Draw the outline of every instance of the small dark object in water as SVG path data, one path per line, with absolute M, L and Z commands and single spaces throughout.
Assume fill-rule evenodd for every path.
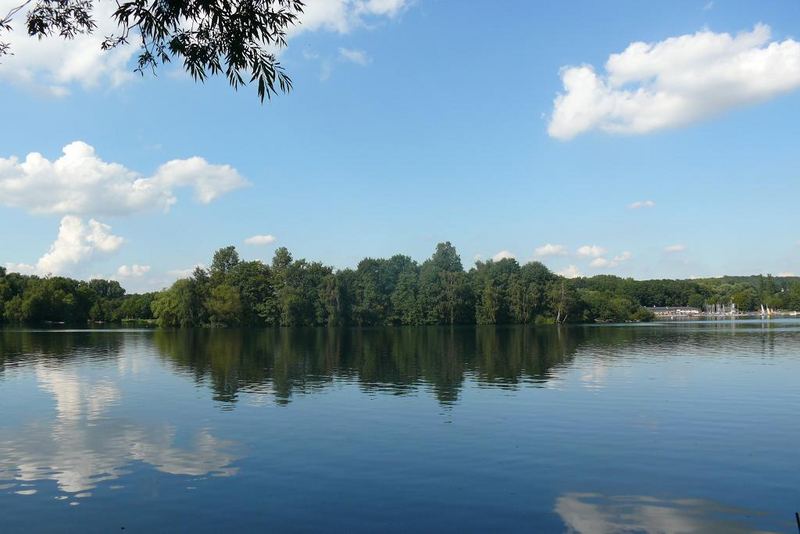
M 796 520 L 798 528 L 799 533 L 800 531 L 800 512 L 796 512 L 795 515 Z

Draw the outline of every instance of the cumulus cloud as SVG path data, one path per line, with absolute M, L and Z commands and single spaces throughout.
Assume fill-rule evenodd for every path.
M 664 252 L 669 253 L 677 253 L 682 252 L 686 250 L 686 246 L 682 244 L 675 244 L 664 247 Z
M 547 244 L 537 247 L 534 251 L 534 257 L 541 258 L 551 256 L 562 256 L 567 255 L 568 251 L 564 245 L 547 243 Z
M 589 257 L 596 258 L 605 255 L 607 251 L 602 247 L 595 245 L 585 245 L 577 248 L 577 255 L 580 257 Z
M 492 256 L 492 261 L 496 262 L 500 261 L 504 259 L 515 259 L 515 255 L 511 252 L 507 250 L 502 250 Z
M 398 15 L 410 4 L 410 0 L 327 0 L 323 1 L 308 2 L 301 17 L 301 24 L 291 29 L 289 33 L 293 35 L 307 31 L 325 30 L 343 34 L 350 33 L 354 28 L 364 27 L 381 18 L 392 18 Z
M 121 215 L 157 208 L 167 211 L 176 201 L 175 190 L 179 188 L 190 188 L 199 202 L 207 204 L 224 194 L 247 185 L 246 181 L 232 166 L 210 164 L 200 157 L 172 160 L 160 166 L 152 176 L 146 177 L 118 163 L 104 162 L 96 153 L 93 147 L 81 141 L 76 141 L 65 146 L 61 157 L 52 161 L 33 151 L 22 161 L 15 157 L 0 158 L 0 204 L 24 209 L 32 213 L 57 214 L 92 214 Z
M 352 63 L 363 66 L 365 66 L 369 64 L 371 60 L 369 56 L 363 50 L 343 48 L 339 48 L 339 58 L 344 61 Z
M 611 268 L 616 267 L 632 258 L 632 253 L 625 251 L 618 255 L 617 255 L 610 259 L 603 257 L 598 257 L 592 260 L 589 265 L 594 268 Z
M 565 268 L 555 273 L 566 278 L 576 278 L 582 276 L 582 275 L 578 267 L 574 265 L 570 265 Z
M 792 39 L 772 42 L 770 26 L 759 24 L 751 31 L 734 35 L 706 30 L 670 38 L 655 43 L 633 42 L 623 52 L 610 55 L 605 65 L 605 73 L 599 73 L 590 65 L 563 67 L 560 74 L 565 91 L 556 97 L 548 131 L 552 137 L 566 141 L 586 131 L 597 130 L 612 133 L 639 134 L 691 123 L 736 107 L 768 99 L 800 87 L 800 43 Z
M 39 259 L 35 265 L 12 263 L 7 264 L 9 270 L 25 273 L 45 275 L 52 274 L 66 274 L 77 266 L 86 262 L 99 254 L 107 254 L 118 250 L 124 242 L 124 238 L 111 234 L 111 226 L 92 219 L 86 225 L 80 217 L 66 216 L 61 219 L 57 238 L 52 244 L 47 252 Z
M 152 268 L 148 265 L 142 265 L 134 264 L 130 266 L 123 265 L 118 268 L 117 273 L 118 276 L 124 278 L 137 277 L 141 277 L 148 273 Z
M 634 209 L 651 208 L 655 207 L 655 202 L 651 200 L 644 200 L 642 201 L 636 201 L 628 205 L 629 209 Z
M 264 235 L 256 235 L 249 237 L 244 240 L 245 244 L 258 246 L 262 246 L 271 244 L 276 242 L 277 238 L 270 234 Z

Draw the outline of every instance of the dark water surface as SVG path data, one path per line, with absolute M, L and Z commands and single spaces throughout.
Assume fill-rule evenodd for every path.
M 54 331 L 0 330 L 0 532 L 288 531 L 384 532 L 388 531 L 677 532 L 796 532 L 793 513 L 800 508 L 800 321 L 675 323 L 662 325 L 558 328 L 409 328 L 356 330 L 174 331 L 130 330 Z

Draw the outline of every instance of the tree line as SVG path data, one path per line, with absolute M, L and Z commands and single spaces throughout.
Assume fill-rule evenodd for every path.
M 608 275 L 568 279 L 554 273 L 538 261 L 521 264 L 514 259 L 479 261 L 466 271 L 454 246 L 447 242 L 438 244 L 432 256 L 420 264 L 405 254 L 385 259 L 365 258 L 353 269 L 338 270 L 320 263 L 294 258 L 284 246 L 276 250 L 271 263 L 242 260 L 233 245 L 216 251 L 209 268 L 196 268 L 190 276 L 157 293 L 127 294 L 118 281 L 97 279 L 82 281 L 61 277 L 26 276 L 0 268 L 0 320 L 9 323 L 117 323 L 127 320 L 148 320 L 165 327 L 220 326 L 353 326 L 492 324 L 546 324 L 645 321 L 653 319 L 652 306 L 696 306 L 735 303 L 740 310 L 756 310 L 762 303 L 776 309 L 800 309 L 800 278 L 763 276 L 718 278 L 697 280 L 637 280 Z
M 137 319 L 144 320 L 153 319 L 151 306 L 156 293 L 134 294 L 128 295 L 118 281 L 98 279 L 94 279 L 87 282 L 59 276 L 49 277 L 28 276 L 17 273 L 8 273 L 5 268 L 0 267 L 0 322 L 15 324 L 24 323 L 32 324 L 49 323 L 83 324 L 91 322 L 102 322 L 119 323 L 127 319 Z

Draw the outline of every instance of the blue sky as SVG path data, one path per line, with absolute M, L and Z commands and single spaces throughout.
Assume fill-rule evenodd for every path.
M 565 3 L 503 2 L 500 10 L 492 4 L 435 0 L 386 0 L 365 16 L 348 15 L 351 0 L 328 0 L 323 7 L 351 17 L 345 25 L 314 11 L 314 23 L 293 35 L 281 57 L 295 84 L 295 91 L 261 105 L 249 87 L 234 93 L 219 79 L 199 86 L 171 67 L 154 76 L 124 76 L 131 68 L 99 58 L 93 69 L 53 75 L 56 59 L 37 55 L 24 79 L 6 63 L 0 70 L 0 87 L 6 103 L 0 137 L 0 158 L 24 158 L 33 151 L 53 162 L 75 140 L 94 148 L 94 158 L 125 167 L 108 173 L 152 178 L 167 161 L 201 157 L 207 162 L 199 170 L 228 180 L 207 204 L 196 199 L 191 178 L 156 178 L 162 200 L 122 207 L 88 189 L 77 192 L 90 199 L 83 207 L 57 209 L 43 200 L 75 192 L 33 186 L 22 199 L 0 186 L 0 263 L 35 271 L 46 265 L 72 276 L 118 276 L 129 289 L 159 288 L 174 280 L 177 272 L 208 261 L 215 248 L 234 243 L 245 258 L 270 259 L 276 246 L 286 246 L 296 255 L 342 267 L 353 266 L 362 258 L 404 253 L 423 261 L 439 241 L 451 240 L 467 266 L 505 251 L 523 262 L 538 258 L 557 272 L 589 274 L 610 273 L 640 278 L 800 272 L 800 235 L 798 231 L 800 84 L 792 70 L 800 13 L 798 2 L 573 2 Z M 601 83 L 588 105 L 577 96 L 557 109 L 553 99 L 567 93 L 562 76 L 590 64 Z M 56 240 L 63 217 L 71 217 L 80 242 L 57 261 L 38 263 Z M 625 54 L 614 73 L 607 72 L 606 61 L 639 40 L 657 47 L 640 62 Z M 738 61 L 765 65 L 766 76 L 735 78 Z M 667 102 L 623 94 L 641 89 L 666 95 Z M 243 243 L 253 235 L 274 235 L 276 242 L 258 246 Z M 0 164 L 0 184 L 22 172 Z M 174 200 L 167 212 L 160 202 L 168 196 Z M 132 276 L 132 265 L 148 266 Z

